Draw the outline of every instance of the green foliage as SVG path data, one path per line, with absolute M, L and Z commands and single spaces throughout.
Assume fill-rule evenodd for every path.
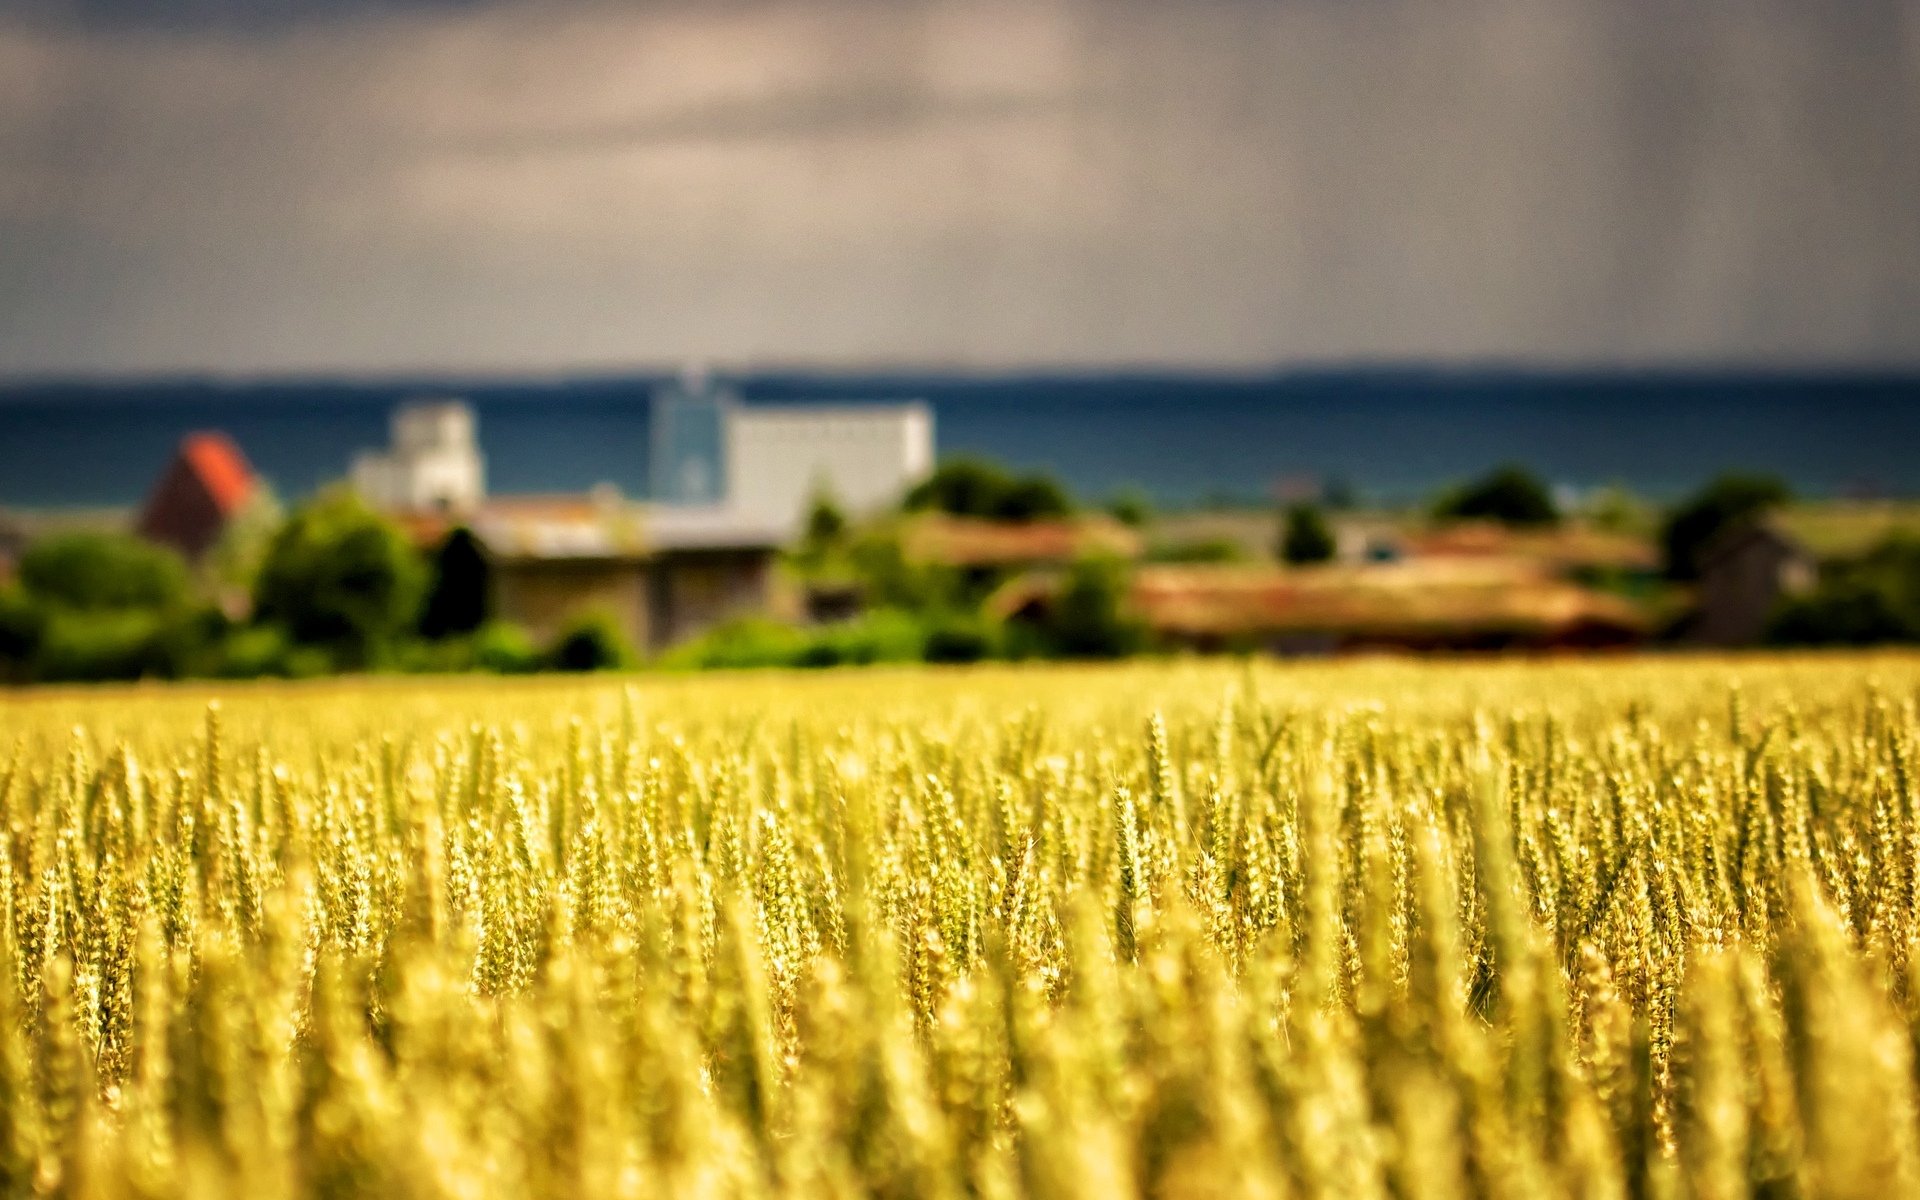
M 272 489 L 263 482 L 258 484 L 245 506 L 228 521 L 206 558 L 204 566 L 206 577 L 218 587 L 250 595 L 275 535 L 285 520 L 285 509 Z
M 1227 537 L 1212 537 L 1180 541 L 1154 543 L 1148 548 L 1147 558 L 1149 562 L 1172 564 L 1214 564 L 1244 562 L 1250 557 L 1240 541 Z
M 859 538 L 848 551 L 853 573 L 874 605 L 922 611 L 935 611 L 963 606 L 978 597 L 969 595 L 967 584 L 960 572 L 941 564 L 912 562 L 905 557 L 899 540 L 888 531 L 878 530 Z
M 46 608 L 31 657 L 31 677 L 46 682 L 130 681 L 145 678 L 175 678 L 209 672 L 218 660 L 217 649 L 225 637 L 224 620 L 215 610 L 71 609 Z
M 920 662 L 924 658 L 928 636 L 926 624 L 917 614 L 895 609 L 876 609 L 849 621 L 837 623 L 814 630 L 793 665 L 808 667 Z
M 1131 528 L 1142 529 L 1152 522 L 1154 515 L 1153 499 L 1143 490 L 1137 487 L 1129 487 L 1115 494 L 1107 505 L 1107 512 L 1117 520 Z
M 420 621 L 420 634 L 430 639 L 441 639 L 474 632 L 487 622 L 492 612 L 492 569 L 484 548 L 477 536 L 462 526 L 453 530 L 433 555 L 431 570 L 431 582 Z
M 129 535 L 85 532 L 53 535 L 35 541 L 20 559 L 17 578 L 29 598 L 37 604 L 80 612 L 153 611 L 181 608 L 191 602 L 191 586 L 185 565 L 175 552 Z
M 1590 494 L 1581 505 L 1580 516 L 1593 528 L 1607 532 L 1638 535 L 1652 532 L 1656 524 L 1655 512 L 1648 503 L 1625 488 L 1617 485 L 1600 488 Z
M 838 544 L 848 531 L 850 521 L 829 490 L 822 488 L 815 494 L 807 516 L 803 534 L 806 544 L 823 550 Z
M 761 617 L 742 617 L 719 624 L 699 637 L 669 650 L 660 660 L 661 665 L 673 668 L 708 668 L 737 669 L 793 665 L 812 640 L 807 631 L 795 626 Z
M 1038 628 L 1044 652 L 1051 656 L 1075 659 L 1118 658 L 1144 649 L 1147 639 L 1146 625 L 1128 609 L 1130 571 L 1125 563 L 1111 558 L 1091 557 L 1074 562 Z
M 401 532 L 348 491 L 337 489 L 324 493 L 300 507 L 274 537 L 256 583 L 255 618 L 283 626 L 297 643 L 325 647 L 343 667 L 362 668 L 381 664 L 414 627 L 425 588 L 426 568 Z
M 42 681 L 91 682 L 129 680 L 170 673 L 161 638 L 163 617 L 155 611 L 128 608 L 124 609 L 52 609 L 48 613 L 35 650 L 33 674 Z
M 548 662 L 553 669 L 566 672 L 587 672 L 630 668 L 638 662 L 638 656 L 618 624 L 608 613 L 590 612 L 575 617 L 559 632 L 548 652 Z
M 1667 575 L 1676 580 L 1698 579 L 1701 553 L 1719 536 L 1742 522 L 1752 520 L 1792 498 L 1785 483 L 1773 476 L 1731 473 L 1718 478 L 1670 513 L 1661 533 Z
M 249 625 L 232 630 L 222 642 L 220 657 L 212 673 L 218 677 L 232 679 L 247 679 L 291 675 L 289 659 L 295 647 L 283 629 L 273 625 Z
M 1310 504 L 1293 504 L 1286 511 L 1279 548 L 1280 556 L 1288 564 L 1305 565 L 1329 561 L 1335 557 L 1337 547 L 1333 532 L 1319 508 Z
M 1856 560 L 1826 564 L 1816 587 L 1808 594 L 1788 601 L 1772 622 L 1768 640 L 1786 645 L 1860 645 L 1920 641 L 1920 539 L 1897 535 Z
M 944 460 L 930 477 L 910 490 L 902 505 L 909 511 L 937 511 L 957 516 L 1006 520 L 1031 520 L 1069 515 L 1074 509 L 1070 498 L 1058 481 L 1038 473 L 1015 478 L 996 464 L 976 458 L 961 457 Z
M 1003 520 L 1024 521 L 1063 517 L 1072 513 L 1073 506 L 1064 488 L 1054 480 L 1046 476 L 1035 474 L 1012 480 L 1003 493 L 995 510 L 990 515 Z
M 1489 520 L 1517 526 L 1551 525 L 1557 523 L 1560 515 L 1545 483 L 1525 468 L 1510 464 L 1496 468 L 1488 474 L 1442 497 L 1435 507 L 1435 517 L 1445 520 Z
M 974 614 L 938 614 L 930 620 L 926 633 L 924 652 L 924 660 L 931 663 L 957 664 L 983 661 L 997 656 L 1002 650 L 1001 631 L 985 617 Z
M 824 667 L 931 661 L 974 661 L 991 653 L 992 643 L 988 624 L 979 617 L 947 614 L 925 615 L 899 609 L 879 608 L 845 621 L 813 627 L 798 627 L 761 618 L 740 619 L 717 626 L 699 638 L 669 651 L 660 661 L 663 666 L 678 668 L 715 668 Z
M 29 666 L 38 647 L 45 621 L 44 609 L 34 603 L 18 585 L 0 585 L 0 682 L 20 682 L 29 678 Z
M 472 665 L 476 669 L 497 674 L 523 674 L 538 671 L 541 665 L 540 653 L 528 634 L 519 626 L 503 621 L 490 621 L 476 630 L 468 640 Z

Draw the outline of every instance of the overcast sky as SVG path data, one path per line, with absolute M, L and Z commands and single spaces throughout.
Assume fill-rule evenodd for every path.
M 1367 359 L 1517 360 L 1560 364 L 1920 365 L 1920 0 L 1006 0 L 617 1 L 0 0 L 0 374 L 166 370 L 562 370 L 672 363 L 1240 366 Z

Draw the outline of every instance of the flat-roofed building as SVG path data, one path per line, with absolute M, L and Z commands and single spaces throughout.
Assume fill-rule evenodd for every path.
M 350 474 L 351 485 L 367 502 L 382 509 L 402 511 L 438 510 L 464 513 L 478 507 L 485 499 L 485 461 L 478 445 L 474 415 L 470 406 L 457 399 L 412 400 L 396 409 L 391 418 L 391 444 L 385 451 L 363 451 L 354 457 Z
M 744 403 L 733 389 L 700 372 L 690 372 L 653 392 L 650 465 L 650 496 L 663 504 L 726 509 L 746 525 L 781 529 L 789 537 L 798 533 L 816 497 L 825 495 L 854 515 L 867 515 L 893 505 L 934 467 L 934 422 L 931 407 L 922 401 L 815 403 Z
M 852 514 L 868 514 L 897 503 L 908 489 L 932 472 L 934 456 L 932 411 L 923 401 L 906 403 L 737 407 L 731 412 L 726 431 L 727 506 L 747 520 L 798 531 L 817 495 L 827 495 Z

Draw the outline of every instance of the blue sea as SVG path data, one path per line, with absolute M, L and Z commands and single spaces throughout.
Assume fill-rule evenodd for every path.
M 1061 475 L 1080 495 L 1098 499 L 1131 484 L 1170 504 L 1258 500 L 1282 479 L 1339 478 L 1375 501 L 1408 501 L 1496 463 L 1520 461 L 1558 484 L 1579 488 L 1618 482 L 1655 497 L 1677 495 L 1723 469 L 1777 472 L 1803 494 L 1920 496 L 1920 374 L 1617 373 L 1407 369 L 1298 370 L 1254 375 L 1068 373 L 1009 376 L 766 373 L 731 377 L 750 404 L 926 398 L 934 408 L 939 453 L 973 453 Z M 342 475 L 355 449 L 385 444 L 388 410 L 408 396 L 459 395 L 475 404 L 494 492 L 573 492 L 607 480 L 636 496 L 647 494 L 648 396 L 661 377 L 637 375 L 539 381 L 454 379 L 60 382 L 0 384 L 0 507 L 103 506 L 137 503 L 185 432 L 224 429 L 285 497 L 297 496 Z

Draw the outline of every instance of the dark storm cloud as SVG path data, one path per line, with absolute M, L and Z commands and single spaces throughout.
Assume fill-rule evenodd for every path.
M 1364 357 L 1571 361 L 1920 363 L 1920 5 L 1910 0 L 1223 0 L 1185 4 L 1121 0 L 656 0 L 635 4 L 540 0 L 148 5 L 0 0 L 0 370 L 574 365 L 682 358 L 1243 364 Z

